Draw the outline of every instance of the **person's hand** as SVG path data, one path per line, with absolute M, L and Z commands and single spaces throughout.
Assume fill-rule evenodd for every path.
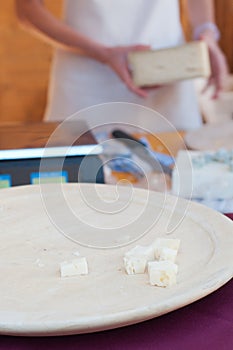
M 227 76 L 228 72 L 228 68 L 225 56 L 224 55 L 218 44 L 211 34 L 212 33 L 206 33 L 202 35 L 201 35 L 200 39 L 205 41 L 208 47 L 209 51 L 211 67 L 211 72 L 212 72 L 203 91 L 204 92 L 212 85 L 214 85 L 214 93 L 212 97 L 214 99 L 218 98 L 219 97 L 219 93 L 223 90 L 225 80 Z
M 142 88 L 138 87 L 134 84 L 128 63 L 127 57 L 130 51 L 135 51 L 149 50 L 151 46 L 143 45 L 134 45 L 132 46 L 126 46 L 109 48 L 107 49 L 103 59 L 104 63 L 108 65 L 115 72 L 131 91 L 143 98 L 147 97 L 148 94 L 146 90 Z

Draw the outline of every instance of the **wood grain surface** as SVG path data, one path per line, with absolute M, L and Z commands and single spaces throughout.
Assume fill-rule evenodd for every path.
M 11 149 L 32 148 L 36 148 L 45 147 L 49 141 L 49 147 L 77 145 L 96 144 L 96 140 L 91 132 L 86 132 L 82 133 L 82 130 L 84 130 L 84 126 L 76 122 L 71 122 L 67 123 L 62 127 L 58 128 L 60 124 L 55 122 L 34 122 L 30 123 L 23 123 L 16 125 L 2 125 L 0 129 L 0 149 L 3 150 Z

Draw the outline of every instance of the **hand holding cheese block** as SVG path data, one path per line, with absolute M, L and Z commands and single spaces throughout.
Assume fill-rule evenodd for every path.
M 184 45 L 171 48 L 151 51 L 152 50 L 130 52 L 128 56 L 129 65 L 132 70 L 133 82 L 138 86 L 152 86 L 170 83 L 180 80 L 191 79 L 198 77 L 209 77 L 211 72 L 209 56 L 207 45 L 204 41 L 196 41 Z

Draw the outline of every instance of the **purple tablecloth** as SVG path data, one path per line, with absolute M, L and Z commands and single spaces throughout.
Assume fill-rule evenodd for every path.
M 0 350 L 28 350 L 59 349 L 74 350 L 78 349 L 99 350 L 127 350 L 131 349 L 136 350 L 197 350 L 233 350 L 233 279 L 215 292 L 208 296 L 192 304 L 170 313 L 154 319 L 135 325 L 104 332 L 89 334 L 71 336 L 34 338 L 20 337 L 0 336 Z M 233 214 L 228 215 L 233 221 Z

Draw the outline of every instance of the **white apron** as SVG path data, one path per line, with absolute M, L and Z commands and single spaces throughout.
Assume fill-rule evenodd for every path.
M 189 129 L 198 127 L 202 124 L 192 81 L 187 81 L 169 85 L 150 92 L 148 99 L 141 98 L 132 93 L 109 67 L 92 59 L 59 49 L 55 53 L 52 68 L 45 119 L 47 121 L 63 120 L 84 108 L 103 103 L 112 102 L 127 102 L 141 104 L 156 110 L 169 120 L 174 126 L 180 129 Z M 178 0 L 65 0 L 64 7 L 64 21 L 78 31 L 88 36 L 99 43 L 110 46 L 141 44 L 149 45 L 153 48 L 161 48 L 178 45 L 184 41 L 180 21 Z M 160 131 L 160 127 L 157 123 L 151 126 L 151 131 Z

